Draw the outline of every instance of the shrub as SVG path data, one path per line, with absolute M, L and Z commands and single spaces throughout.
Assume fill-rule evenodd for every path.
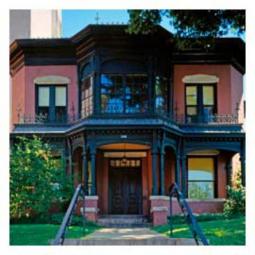
M 245 212 L 245 189 L 242 185 L 241 173 L 241 169 L 240 167 L 236 173 L 236 174 L 235 178 L 233 182 L 233 187 L 227 187 L 228 198 L 225 203 L 224 206 L 224 215 L 229 218 L 237 215 L 244 214 Z
M 240 186 L 234 188 L 232 187 L 227 187 L 228 193 L 228 198 L 225 203 L 224 206 L 224 215 L 227 217 L 232 217 L 236 215 L 243 214 L 245 213 L 245 188 L 240 185 Z
M 43 142 L 40 138 L 35 136 L 31 139 L 23 137 L 19 137 L 17 143 L 11 148 L 10 167 L 10 213 L 11 219 L 20 219 L 38 217 L 45 217 L 53 203 L 63 202 L 70 198 L 71 188 L 70 181 L 66 176 L 64 162 L 61 162 L 53 157 L 52 149 L 48 144 Z

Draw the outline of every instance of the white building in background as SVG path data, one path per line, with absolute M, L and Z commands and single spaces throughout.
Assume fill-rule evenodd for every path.
M 57 38 L 61 37 L 62 27 L 62 21 L 61 10 L 10 10 L 10 44 L 16 39 L 33 38 Z

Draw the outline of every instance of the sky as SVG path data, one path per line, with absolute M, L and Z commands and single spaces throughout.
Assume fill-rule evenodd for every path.
M 86 26 L 90 24 L 97 24 L 96 17 L 99 17 L 98 24 L 128 24 L 129 16 L 127 10 L 62 10 L 62 37 L 68 37 L 72 36 L 78 32 Z M 164 17 L 161 25 L 168 30 L 172 31 L 173 29 L 169 24 L 168 20 Z
M 127 10 L 62 10 L 62 37 L 70 37 L 85 27 L 90 24 L 128 24 L 129 16 Z M 170 31 L 170 32 L 174 32 L 174 28 L 169 24 L 168 18 L 163 17 L 161 24 L 161 26 Z M 234 35 L 230 32 L 226 37 L 237 37 Z M 240 37 L 245 41 L 245 35 Z M 96 18 L 96 17 L 98 17 L 98 22 Z

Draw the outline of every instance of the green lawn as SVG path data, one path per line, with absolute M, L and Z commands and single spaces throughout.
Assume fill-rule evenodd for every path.
M 245 217 L 238 217 L 240 218 L 229 219 L 231 220 L 221 219 L 215 220 L 201 221 L 199 224 L 208 240 L 211 245 L 245 245 Z M 10 245 L 49 245 L 49 240 L 53 240 L 59 228 L 59 225 L 47 224 L 11 224 L 10 227 Z M 93 223 L 88 223 L 85 228 L 83 233 L 83 228 L 78 226 L 71 226 L 67 233 L 66 238 L 80 238 L 95 231 L 95 230 L 101 228 Z M 174 224 L 174 233 L 173 237 L 192 238 L 191 234 L 186 224 L 179 224 Z M 168 224 L 163 226 L 153 227 L 152 229 L 156 231 L 165 235 L 169 235 L 169 228 Z
M 10 227 L 10 244 L 13 245 L 48 245 L 50 240 L 53 240 L 60 226 L 51 224 L 12 224 Z M 91 233 L 100 228 L 100 227 L 90 223 L 86 225 L 83 233 L 83 228 L 78 226 L 70 226 L 66 236 L 66 238 L 79 238 L 86 235 Z
M 199 224 L 203 231 L 206 237 L 209 241 L 210 245 L 245 245 L 245 217 L 239 217 L 239 218 L 220 220 L 215 220 L 200 222 Z M 191 238 L 192 236 L 188 227 L 187 224 L 176 224 L 174 226 L 173 237 Z M 153 230 L 166 235 L 169 235 L 169 228 L 168 224 L 163 226 L 153 227 Z

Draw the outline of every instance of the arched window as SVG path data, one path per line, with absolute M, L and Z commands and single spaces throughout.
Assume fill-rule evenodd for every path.
M 36 114 L 42 118 L 46 122 L 65 122 L 67 118 L 67 86 L 70 82 L 69 78 L 60 76 L 50 75 L 52 76 L 48 76 L 38 77 L 34 80 L 36 87 Z

